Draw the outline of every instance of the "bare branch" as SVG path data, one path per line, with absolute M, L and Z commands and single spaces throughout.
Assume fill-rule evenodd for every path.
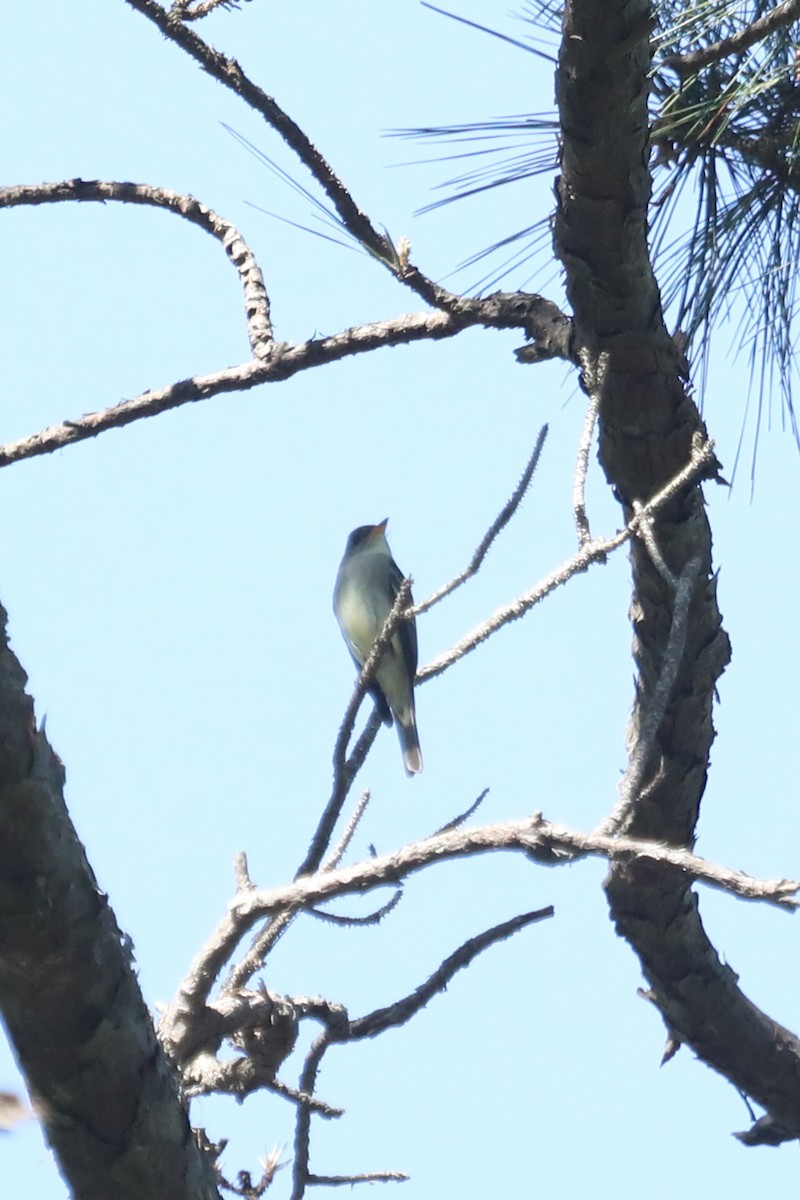
M 340 1039 L 349 1041 L 378 1035 L 391 1027 L 405 1024 L 439 992 L 446 990 L 448 984 L 458 971 L 468 966 L 486 948 L 513 935 L 528 925 L 555 915 L 553 907 L 549 906 L 542 909 L 517 916 L 469 939 L 444 960 L 430 978 L 408 995 L 388 1006 L 374 1011 L 361 1018 L 351 1021 L 346 1038 Z
M 180 1062 L 196 1039 L 194 1022 L 215 980 L 242 937 L 261 919 L 278 913 L 280 921 L 337 896 L 362 893 L 387 884 L 396 886 L 399 881 L 442 860 L 499 850 L 521 851 L 539 863 L 556 866 L 577 856 L 605 857 L 614 862 L 638 860 L 650 862 L 746 899 L 764 901 L 789 910 L 798 906 L 793 897 L 800 888 L 800 883 L 790 880 L 757 881 L 744 873 L 710 863 L 686 850 L 622 837 L 577 833 L 547 822 L 538 815 L 521 821 L 497 824 L 469 830 L 456 830 L 407 845 L 394 853 L 331 872 L 306 875 L 283 887 L 240 893 L 230 902 L 227 912 L 193 962 L 185 980 L 161 1021 L 159 1035 L 173 1061 Z
M 156 391 L 149 391 L 110 407 L 42 430 L 25 438 L 0 446 L 0 468 L 24 460 L 50 453 L 115 428 L 220 394 L 247 390 L 265 383 L 281 382 L 304 370 L 315 368 L 352 355 L 371 352 L 382 347 L 451 337 L 476 324 L 498 329 L 526 327 L 526 318 L 519 315 L 514 306 L 504 307 L 496 296 L 474 302 L 477 307 L 466 317 L 455 318 L 443 312 L 409 314 L 385 321 L 352 327 L 329 337 L 314 339 L 295 345 L 272 342 L 267 360 L 250 361 L 212 374 L 182 380 Z M 548 337 L 546 328 L 549 318 L 545 317 L 543 336 Z
M 476 812 L 485 799 L 489 792 L 488 786 L 481 792 L 473 803 L 465 810 L 453 818 L 443 826 L 436 831 L 433 836 L 437 836 L 450 830 L 458 828 Z
M 636 534 L 645 546 L 652 562 L 656 569 L 663 579 L 673 591 L 678 587 L 679 580 L 668 566 L 662 554 L 654 532 L 654 518 L 652 514 L 645 513 L 643 504 L 635 499 L 632 504 L 634 513 L 639 519 Z
M 714 462 L 713 443 L 709 439 L 694 443 L 690 462 L 633 517 L 627 527 L 612 537 L 596 539 L 585 544 L 577 553 L 530 590 L 503 607 L 447 651 L 418 672 L 417 681 L 421 683 L 442 673 L 504 626 L 521 617 L 553 591 L 574 576 L 587 570 L 592 564 L 605 561 L 609 554 L 629 540 L 638 530 L 640 523 L 656 513 L 687 485 L 702 477 Z
M 309 1177 L 310 1124 L 312 1114 L 309 1106 L 300 1106 L 297 1111 L 295 1128 L 294 1155 L 292 1174 L 293 1182 L 291 1200 L 302 1200 Z M 329 1034 L 326 1029 L 315 1041 L 307 1054 L 301 1075 L 300 1084 L 301 1090 L 307 1094 L 313 1095 L 315 1089 L 317 1076 L 322 1059 L 330 1044 Z
M 645 859 L 746 899 L 765 901 L 787 909 L 797 907 L 792 897 L 800 887 L 800 883 L 790 880 L 759 881 L 739 871 L 712 864 L 688 851 L 651 842 L 574 832 L 546 821 L 539 814 L 529 818 L 447 833 L 408 844 L 397 851 L 331 872 L 301 877 L 281 887 L 240 894 L 231 900 L 228 912 L 198 958 L 214 962 L 218 953 L 224 957 L 253 924 L 268 914 L 312 906 L 338 896 L 362 893 L 400 880 L 439 861 L 497 850 L 521 851 L 545 865 L 560 865 L 553 851 L 618 860 Z
M 337 845 L 322 865 L 320 869 L 324 871 L 335 869 L 340 863 L 365 812 L 371 797 L 370 789 L 365 789 Z
M 597 832 L 611 834 L 624 827 L 639 797 L 641 787 L 655 748 L 656 735 L 665 715 L 685 649 L 689 610 L 696 580 L 701 568 L 699 557 L 688 561 L 680 577 L 675 583 L 675 590 L 671 626 L 658 681 L 651 694 L 649 702 L 640 719 L 637 740 L 630 750 L 628 766 L 619 786 L 619 801 Z
M 217 52 L 182 22 L 179 15 L 170 13 L 154 0 L 127 0 L 130 6 L 153 22 L 165 37 L 176 44 L 199 63 L 208 74 L 239 96 L 277 132 L 305 165 L 329 197 L 344 225 L 360 243 L 380 260 L 389 263 L 393 261 L 394 251 L 387 238 L 376 231 L 365 214 L 361 211 L 330 165 L 304 132 L 280 106 L 248 77 L 238 62 Z
M 232 1095 L 241 1100 L 247 1096 L 263 1089 L 273 1092 L 296 1106 L 309 1109 L 316 1115 L 330 1119 L 343 1115 L 344 1110 L 330 1105 L 304 1092 L 292 1088 L 275 1078 L 274 1074 L 257 1063 L 249 1054 L 233 1059 L 220 1059 L 206 1052 L 197 1055 L 182 1068 L 182 1088 L 184 1096 L 190 1099 L 211 1095 Z
M 372 1172 L 341 1176 L 333 1176 L 312 1174 L 307 1177 L 307 1185 L 312 1186 L 348 1186 L 362 1182 L 404 1182 L 410 1179 L 409 1175 L 403 1172 L 386 1171 L 382 1172 Z
M 408 244 L 403 238 L 396 248 L 387 235 L 379 233 L 324 157 L 304 132 L 280 106 L 248 77 L 238 62 L 219 53 L 206 43 L 186 25 L 187 5 L 179 1 L 170 12 L 154 0 L 126 0 L 132 7 L 153 22 L 166 38 L 179 46 L 199 63 L 207 73 L 238 95 L 278 133 L 306 167 L 330 199 L 344 229 L 402 282 L 434 307 L 462 321 L 476 301 L 453 294 L 429 279 L 408 261 Z M 541 343 L 537 338 L 535 348 L 527 347 L 527 361 L 541 360 L 547 357 L 569 357 L 569 338 L 572 324 L 554 306 L 550 306 L 554 319 L 549 338 Z M 517 293 L 517 304 L 526 303 Z M 197 8 L 196 14 L 206 15 Z
M 456 577 L 412 609 L 413 615 L 419 615 L 450 594 L 478 572 L 495 539 L 511 520 L 527 490 L 539 461 L 549 427 L 544 424 L 539 433 L 533 450 L 520 480 L 511 496 L 480 542 L 468 566 Z
M 398 888 L 390 900 L 371 913 L 364 916 L 349 916 L 333 913 L 317 908 L 312 908 L 306 911 L 318 918 L 331 924 L 342 926 L 364 926 L 378 924 L 398 906 L 403 894 L 402 889 Z
M 426 982 L 400 1001 L 353 1021 L 348 1020 L 342 1011 L 337 1012 L 335 1021 L 328 1021 L 325 1014 L 316 1014 L 326 1023 L 326 1027 L 309 1052 L 301 1075 L 300 1086 L 304 1094 L 312 1095 L 323 1055 L 331 1044 L 350 1042 L 378 1035 L 389 1028 L 407 1023 L 438 992 L 444 991 L 457 971 L 467 966 L 486 948 L 512 935 L 528 925 L 553 915 L 552 907 L 514 917 L 468 940 L 444 961 Z M 300 1105 L 296 1119 L 294 1182 L 293 1196 L 303 1196 L 305 1187 L 324 1180 L 351 1182 L 401 1179 L 406 1177 L 396 1172 L 367 1173 L 344 1177 L 313 1176 L 309 1171 L 310 1105 Z
M 585 502 L 585 488 L 589 457 L 608 368 L 608 354 L 604 351 L 599 357 L 596 364 L 590 362 L 587 354 L 581 353 L 583 381 L 589 397 L 589 402 L 579 444 L 573 483 L 573 509 L 579 547 L 583 547 L 591 541 L 591 532 Z
M 209 233 L 219 241 L 237 271 L 243 289 L 248 338 L 255 361 L 267 358 L 273 339 L 268 297 L 262 272 L 246 242 L 234 225 L 192 197 L 150 185 L 125 182 L 75 179 L 61 182 L 0 188 L 0 209 L 63 202 L 100 202 L 115 201 L 153 206 L 180 216 Z

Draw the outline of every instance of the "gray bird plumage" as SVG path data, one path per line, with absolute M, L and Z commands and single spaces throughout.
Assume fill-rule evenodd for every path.
M 392 558 L 385 536 L 386 520 L 377 525 L 359 527 L 350 534 L 335 584 L 333 606 L 343 636 L 358 669 L 362 668 L 389 615 L 404 577 Z M 422 772 L 422 760 L 416 726 L 413 684 L 416 673 L 418 656 L 415 620 L 400 621 L 384 651 L 368 689 L 385 724 L 396 722 L 406 773 L 410 775 Z

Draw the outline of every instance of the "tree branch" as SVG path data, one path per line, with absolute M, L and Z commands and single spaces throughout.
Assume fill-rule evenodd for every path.
M 651 5 L 645 0 L 567 0 L 557 80 L 563 146 L 554 231 L 574 315 L 576 344 L 593 357 L 607 351 L 610 364 L 599 416 L 599 458 L 610 484 L 630 513 L 635 502 L 657 490 L 685 459 L 689 443 L 705 434 L 702 420 L 684 382 L 679 351 L 666 329 L 647 245 L 647 216 L 651 190 L 648 162 Z M 680 578 L 693 558 L 701 563 L 688 610 L 684 651 L 657 734 L 658 755 L 650 755 L 627 830 L 630 836 L 676 847 L 692 845 L 714 735 L 712 712 L 716 683 L 730 658 L 717 603 L 709 524 L 699 488 L 683 491 L 660 513 L 658 546 L 669 575 L 665 578 L 640 538 L 632 544 L 634 652 L 637 668 L 636 694 L 628 738 L 631 749 L 646 743 L 649 715 L 658 709 L 657 695 L 676 613 L 669 576 Z M 738 988 L 736 974 L 722 962 L 705 934 L 687 875 L 651 870 L 642 859 L 625 864 L 613 859 L 606 890 L 616 928 L 633 946 L 670 1035 L 690 1045 L 697 1055 L 764 1107 L 780 1125 L 800 1135 L 800 1041 L 756 1008 Z
M 273 339 L 268 297 L 262 272 L 246 242 L 234 225 L 192 197 L 149 185 L 124 182 L 75 179 L 36 185 L 21 185 L 0 189 L 0 209 L 63 202 L 100 202 L 115 201 L 153 206 L 180 216 L 209 233 L 219 241 L 237 272 L 243 289 L 248 338 L 255 360 L 267 358 Z
M 670 67 L 684 77 L 726 57 L 740 54 L 779 29 L 787 27 L 800 16 L 800 0 L 785 0 L 765 15 L 743 26 L 737 33 L 701 49 L 681 54 L 666 55 L 658 61 L 658 68 Z
M 796 906 L 792 897 L 800 887 L 794 880 L 758 881 L 741 872 L 711 864 L 687 850 L 632 838 L 617 838 L 596 834 L 579 834 L 550 823 L 539 816 L 465 830 L 457 829 L 412 843 L 395 852 L 330 872 L 304 875 L 281 887 L 240 892 L 231 901 L 225 916 L 198 955 L 171 1009 L 179 1010 L 186 1006 L 188 994 L 199 988 L 208 989 L 242 937 L 263 917 L 309 908 L 339 896 L 361 894 L 378 887 L 397 884 L 402 879 L 437 862 L 497 850 L 520 851 L 548 865 L 558 865 L 562 860 L 554 852 L 609 858 L 618 862 L 645 861 L 678 873 L 687 885 L 696 879 L 746 899 L 762 900 L 790 910 Z
M 4 918 L 0 965 L 0 1010 L 50 1144 L 73 1194 L 84 1200 L 142 1200 L 219 1200 L 210 1164 L 194 1143 L 172 1074 L 158 1043 L 132 967 L 130 948 L 94 878 L 63 802 L 64 769 L 41 731 L 35 729 L 32 700 L 24 693 L 26 678 L 5 637 L 6 613 L 0 608 L 0 889 Z
M 167 10 L 154 0 L 125 0 L 129 5 L 152 22 L 168 40 L 176 44 L 198 63 L 212 77 L 239 96 L 277 132 L 309 170 L 332 202 L 343 224 L 359 242 L 381 261 L 390 262 L 394 259 L 394 249 L 386 237 L 375 230 L 365 213 L 359 208 L 330 165 L 304 132 L 280 106 L 248 77 L 238 62 L 221 54 L 208 45 L 174 13 Z
M 447 651 L 418 672 L 417 680 L 421 683 L 440 674 L 507 624 L 521 617 L 553 591 L 577 574 L 586 571 L 593 563 L 606 562 L 608 555 L 632 538 L 638 531 L 642 523 L 664 508 L 683 490 L 707 473 L 709 466 L 716 461 L 712 441 L 698 439 L 693 444 L 689 461 L 647 504 L 641 506 L 631 519 L 627 527 L 612 537 L 595 539 L 584 544 L 578 552 L 534 587 L 497 611 L 493 615 Z
M 255 360 L 211 374 L 182 380 L 156 391 L 148 391 L 109 408 L 49 427 L 23 439 L 0 446 L 0 468 L 27 459 L 51 453 L 109 430 L 220 394 L 248 390 L 261 384 L 284 381 L 305 370 L 384 347 L 452 337 L 474 324 L 490 328 L 522 328 L 529 332 L 538 325 L 534 314 L 541 308 L 542 319 L 541 332 L 545 345 L 550 345 L 551 310 L 559 311 L 542 297 L 527 297 L 530 303 L 524 306 L 506 304 L 504 295 L 499 293 L 478 301 L 457 319 L 445 313 L 418 313 L 353 327 L 331 336 L 294 344 L 271 342 L 267 360 Z
M 479 571 L 488 552 L 494 541 L 513 517 L 526 493 L 538 464 L 548 431 L 548 426 L 544 424 L 539 433 L 533 451 L 518 483 L 511 496 L 489 528 L 479 544 L 466 568 L 453 579 L 438 589 L 422 602 L 413 607 L 412 612 L 415 616 L 423 613 L 449 595 Z

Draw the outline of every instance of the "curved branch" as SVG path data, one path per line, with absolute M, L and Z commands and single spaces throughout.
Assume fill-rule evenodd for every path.
M 153 206 L 176 214 L 205 230 L 220 242 L 238 274 L 243 287 L 248 338 L 255 359 L 266 358 L 273 340 L 268 297 L 262 272 L 246 242 L 235 226 L 193 197 L 150 185 L 127 182 L 74 179 L 36 185 L 21 185 L 0 189 L 0 209 L 63 202 L 98 202 L 115 201 Z
M 167 10 L 154 0 L 125 0 L 129 5 L 154 23 L 166 38 L 179 46 L 200 64 L 207 73 L 237 94 L 279 134 L 323 189 L 333 205 L 343 228 L 362 246 L 392 272 L 395 277 L 437 309 L 461 319 L 463 306 L 472 302 L 447 290 L 428 278 L 408 260 L 408 242 L 402 238 L 396 247 L 387 235 L 378 232 L 368 217 L 358 206 L 329 163 L 294 120 L 266 93 L 249 78 L 235 59 L 225 57 L 206 43 L 186 25 L 188 0 L 178 0 L 171 10 Z M 200 17 L 210 10 L 213 0 L 207 0 L 207 4 L 196 11 Z M 532 348 L 527 348 L 528 361 L 532 360 Z
M 555 910 L 551 905 L 542 909 L 519 915 L 493 927 L 467 940 L 444 960 L 428 979 L 411 993 L 390 1005 L 351 1021 L 347 1030 L 342 1032 L 335 1040 L 348 1041 L 377 1036 L 386 1030 L 406 1023 L 438 993 L 445 990 L 457 972 L 471 964 L 477 956 L 490 946 L 513 935 L 529 925 L 553 916 Z
M 541 864 L 556 866 L 585 856 L 602 857 L 616 863 L 645 864 L 650 871 L 660 867 L 662 876 L 679 878 L 685 887 L 697 880 L 745 899 L 764 901 L 788 910 L 798 906 L 793 897 L 800 888 L 800 883 L 788 880 L 758 881 L 740 871 L 712 864 L 688 851 L 651 841 L 577 833 L 547 822 L 538 814 L 530 818 L 466 830 L 456 829 L 407 845 L 396 852 L 330 872 L 305 875 L 282 887 L 239 892 L 231 901 L 224 917 L 194 960 L 180 990 L 163 1017 L 159 1033 L 173 1060 L 180 1062 L 191 1021 L 185 1019 L 204 1004 L 218 976 L 240 940 L 264 917 L 296 912 L 344 895 L 361 894 L 386 885 L 396 886 L 399 881 L 438 862 L 499 850 L 522 852 Z

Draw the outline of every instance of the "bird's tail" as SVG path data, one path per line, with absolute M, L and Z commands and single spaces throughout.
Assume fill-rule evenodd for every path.
M 402 714 L 402 720 L 399 714 L 395 714 L 398 734 L 403 756 L 403 761 L 406 774 L 410 776 L 421 772 L 423 768 L 423 761 L 420 748 L 414 712 L 413 708 Z

